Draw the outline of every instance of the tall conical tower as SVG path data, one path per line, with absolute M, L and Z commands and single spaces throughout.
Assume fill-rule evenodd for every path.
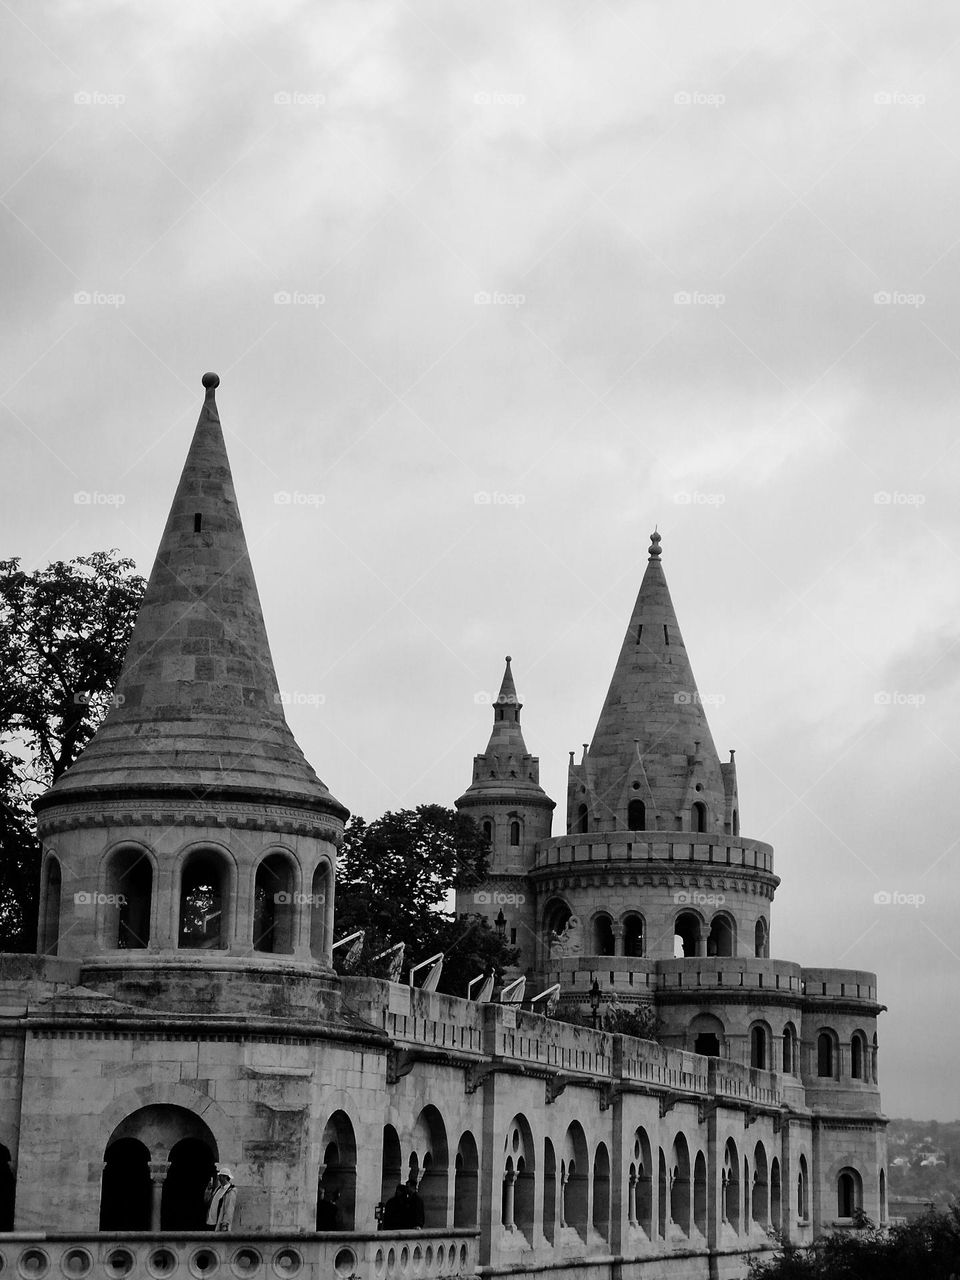
M 104 968 L 198 964 L 222 970 L 282 965 L 329 971 L 336 847 L 347 812 L 308 765 L 286 722 L 214 397 L 219 377 L 207 373 L 203 405 L 115 692 L 115 704 L 79 759 L 36 804 L 43 855 L 40 949 Z
M 648 562 L 594 735 L 579 764 L 571 758 L 568 777 L 567 834 L 543 844 L 530 878 L 538 893 L 539 970 L 556 979 L 584 967 L 614 974 L 616 969 L 594 958 L 622 956 L 626 975 L 635 961 L 701 956 L 768 955 L 770 904 L 777 884 L 770 845 L 741 838 L 735 762 L 720 763 L 705 713 L 705 702 L 695 680 L 663 570 L 660 534 L 651 534 Z M 648 992 L 631 981 L 634 996 Z
M 506 940 L 521 949 L 518 968 L 525 969 L 534 963 L 535 945 L 533 903 L 526 877 L 534 861 L 537 843 L 549 837 L 555 804 L 539 784 L 539 758 L 529 755 L 520 726 L 521 703 L 516 690 L 510 659 L 507 655 L 500 691 L 493 703 L 494 723 L 486 750 L 474 758 L 472 783 L 456 803 L 457 810 L 473 817 L 490 842 L 490 880 L 478 890 L 458 893 L 457 914 L 472 913 L 487 915 L 493 923 L 500 916 Z

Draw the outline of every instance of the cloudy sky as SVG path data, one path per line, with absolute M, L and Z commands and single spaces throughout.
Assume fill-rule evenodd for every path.
M 957 876 L 960 664 L 960 451 L 956 426 L 960 401 L 960 13 L 954 4 L 767 0 L 693 3 L 431 2 L 32 5 L 16 0 L 0 10 L 3 280 L 0 404 L 6 450 L 0 481 L 0 552 L 36 565 L 113 545 L 148 572 L 201 401 L 204 369 L 221 373 L 219 400 L 280 680 L 300 743 L 336 796 L 361 815 L 460 795 L 486 738 L 504 653 L 513 654 L 528 747 L 541 758 L 543 784 L 563 806 L 567 752 L 591 737 L 646 559 L 648 532 L 659 524 L 668 578 L 720 752 L 737 747 L 744 833 L 774 843 L 782 882 L 773 913 L 772 953 L 805 963 L 875 969 L 889 1013 L 881 1020 L 881 1082 L 890 1115 L 960 1116 L 956 1020 L 960 971 Z M 925 901 L 875 904 L 879 891 Z

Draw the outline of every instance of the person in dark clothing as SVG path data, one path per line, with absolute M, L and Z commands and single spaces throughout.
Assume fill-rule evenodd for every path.
M 414 1185 L 410 1185 L 407 1189 L 407 1229 L 418 1229 L 423 1228 L 425 1221 L 425 1206 L 422 1198 Z
M 394 1194 L 384 1205 L 380 1226 L 382 1230 L 390 1231 L 407 1229 L 408 1207 L 408 1187 L 399 1183 Z
M 334 1199 L 328 1197 L 324 1188 L 319 1187 L 316 1211 L 316 1231 L 334 1231 L 339 1230 L 339 1214 L 337 1205 Z

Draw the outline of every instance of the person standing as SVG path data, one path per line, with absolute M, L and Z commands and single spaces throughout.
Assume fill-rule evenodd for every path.
M 236 1209 L 237 1192 L 232 1177 L 232 1171 L 225 1166 L 217 1166 L 216 1186 L 210 1199 L 206 1220 L 207 1229 L 222 1232 L 231 1231 Z

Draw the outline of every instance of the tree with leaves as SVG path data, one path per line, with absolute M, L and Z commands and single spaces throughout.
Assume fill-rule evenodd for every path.
M 412 964 L 443 951 L 445 959 L 438 990 L 465 996 L 468 981 L 482 973 L 493 972 L 498 980 L 519 957 L 518 950 L 509 946 L 481 915 L 455 916 L 448 906 L 453 891 L 477 887 L 487 879 L 489 843 L 471 818 L 439 805 L 421 805 L 415 809 L 389 812 L 369 824 L 357 816 L 348 820 L 338 861 L 336 897 L 336 931 L 339 938 L 363 929 L 365 942 L 359 958 L 351 961 L 351 972 L 385 976 L 388 962 L 373 963 L 376 954 L 401 942 L 406 944 L 405 964 Z M 343 954 L 337 951 L 334 959 L 343 968 Z
M 34 832 L 32 801 L 75 761 L 108 709 L 146 584 L 131 560 L 109 550 L 54 563 L 43 569 L 25 572 L 17 558 L 0 561 L 0 951 L 31 950 L 35 944 L 40 851 Z

